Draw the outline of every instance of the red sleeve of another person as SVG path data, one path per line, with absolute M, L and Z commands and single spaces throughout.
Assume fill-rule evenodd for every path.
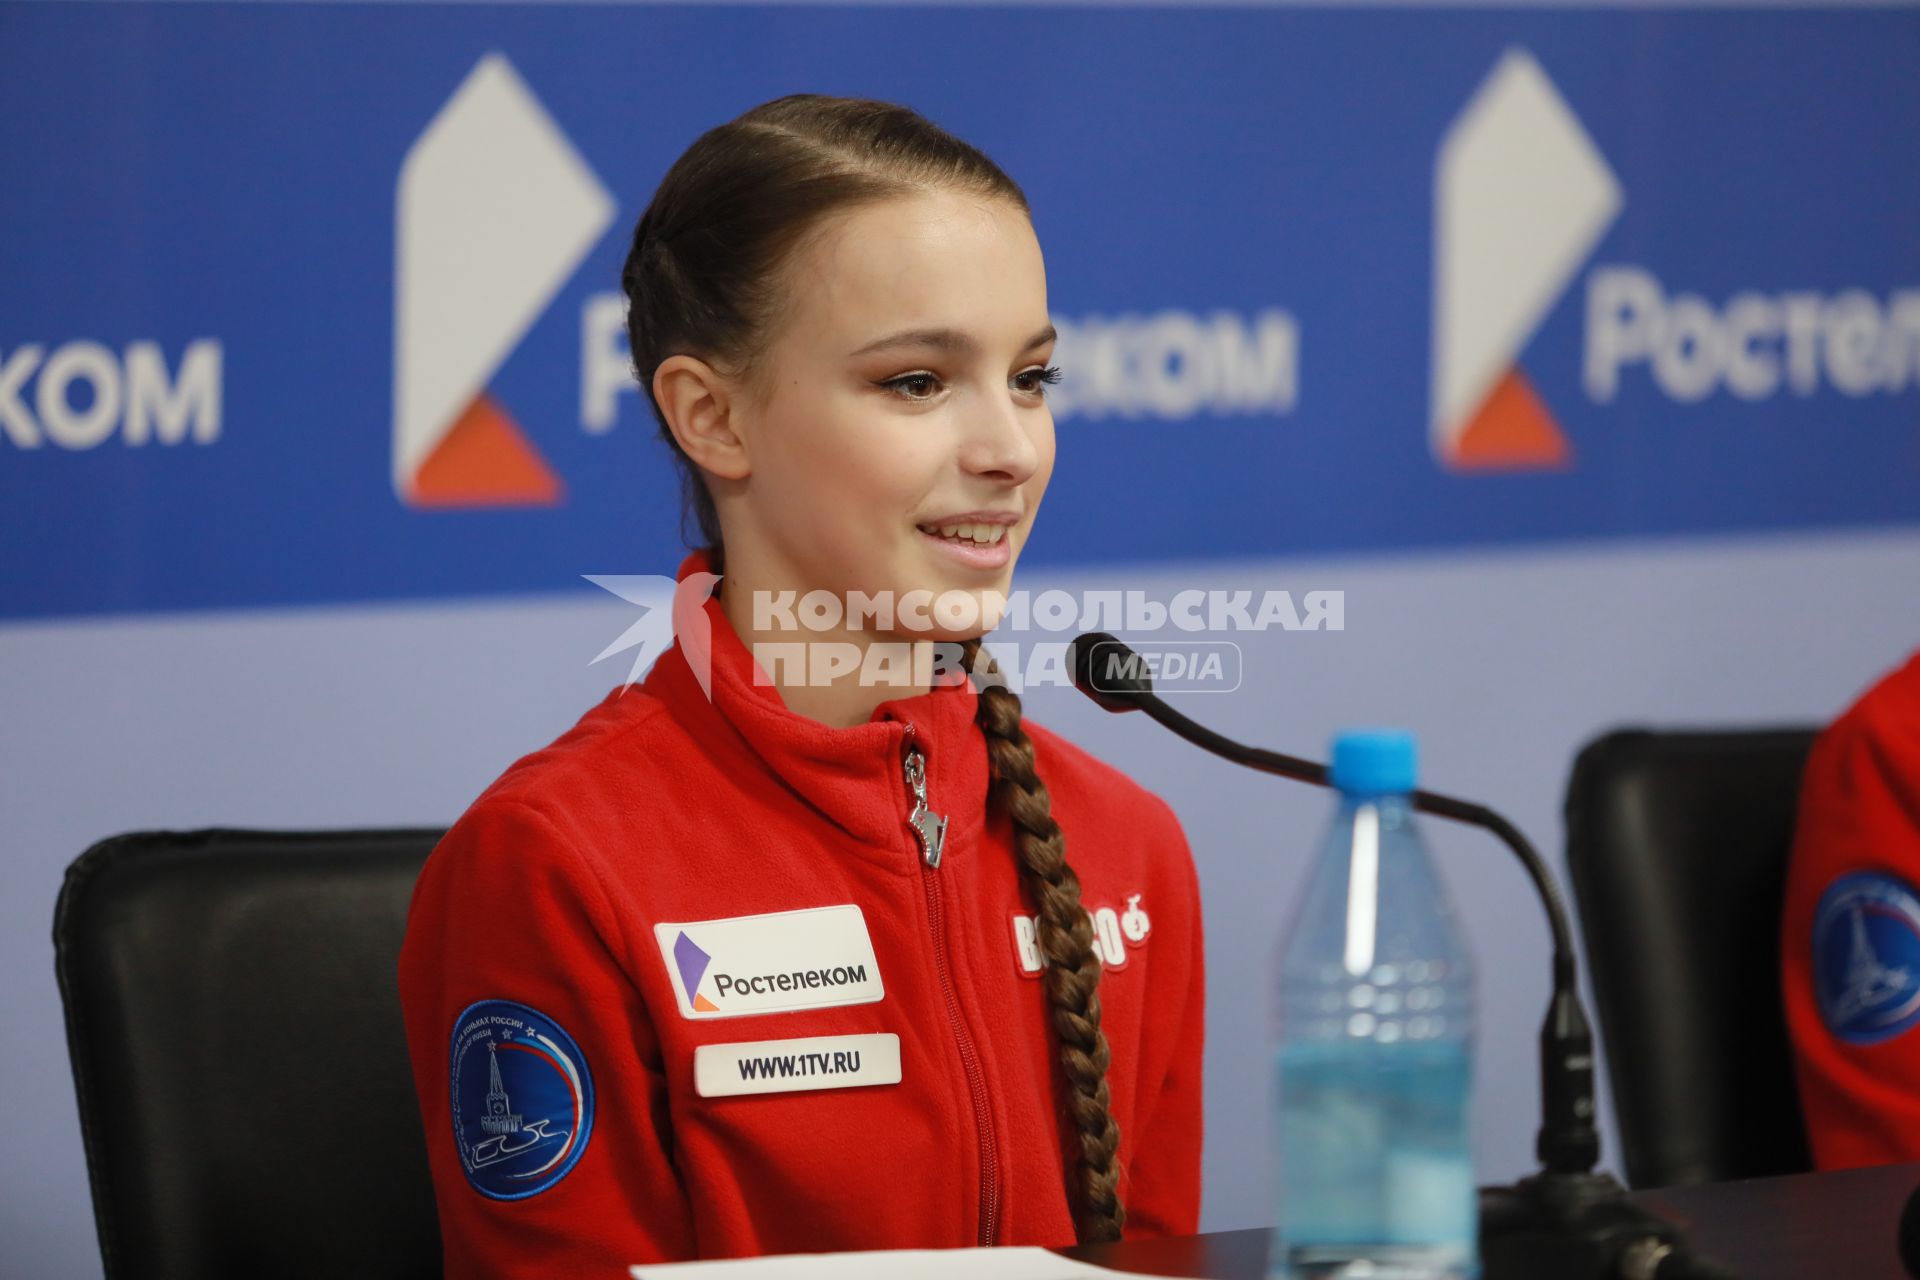
M 1783 996 L 1810 1144 L 1817 1168 L 1832 1168 L 1920 1160 L 1920 652 L 1874 687 L 1816 740 L 1804 777 L 1782 929 Z

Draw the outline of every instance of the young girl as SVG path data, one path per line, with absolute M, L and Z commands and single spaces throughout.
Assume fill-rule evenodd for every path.
M 457 822 L 428 861 L 414 896 L 399 977 L 450 1277 L 614 1274 L 634 1262 L 848 1249 L 1073 1244 L 1197 1229 L 1205 966 L 1196 874 L 1181 828 L 1163 801 L 1034 724 L 979 650 L 1030 530 L 1054 461 L 1045 272 L 1022 191 L 984 155 L 903 107 L 802 94 L 768 103 L 701 137 L 670 170 L 637 227 L 624 273 L 635 367 L 682 472 L 704 545 L 681 564 L 675 642 L 638 687 L 615 690 L 555 743 L 515 763 Z M 896 667 L 755 661 L 794 641 L 863 654 L 891 645 L 916 659 Z M 894 602 L 899 612 L 793 608 L 811 592 Z M 931 645 L 957 642 L 976 678 L 927 673 Z M 793 631 L 798 615 L 835 629 Z

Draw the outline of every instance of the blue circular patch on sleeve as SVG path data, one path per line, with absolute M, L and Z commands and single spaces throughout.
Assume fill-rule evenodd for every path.
M 586 1059 L 571 1036 L 552 1019 L 527 1006 L 501 999 L 473 1003 L 456 1019 L 450 1054 L 450 1094 L 453 1130 L 465 1175 L 476 1190 L 494 1199 L 515 1200 L 533 1196 L 555 1185 L 574 1167 L 588 1143 L 594 1116 L 594 1091 Z
M 1815 914 L 1812 938 L 1815 988 L 1823 1022 L 1835 1037 L 1850 1044 L 1871 1045 L 1897 1037 L 1920 1022 L 1920 896 L 1902 879 L 1878 871 L 1848 874 L 1834 881 L 1822 895 Z

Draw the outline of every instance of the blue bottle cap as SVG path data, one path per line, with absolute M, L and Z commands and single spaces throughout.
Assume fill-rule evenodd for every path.
M 1396 729 L 1343 730 L 1333 739 L 1331 781 L 1342 793 L 1351 796 L 1372 796 L 1409 793 L 1415 789 L 1417 776 L 1417 755 L 1415 738 L 1409 731 Z

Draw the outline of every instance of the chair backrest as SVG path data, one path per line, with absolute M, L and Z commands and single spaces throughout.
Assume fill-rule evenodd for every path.
M 224 830 L 138 833 L 102 841 L 70 866 L 54 917 L 56 960 L 103 1260 L 107 1277 L 352 1276 L 359 1280 L 437 1277 L 442 1264 L 433 1193 L 399 1006 L 396 969 L 412 887 L 440 830 L 289 833 Z
M 1815 730 L 1789 729 L 1611 733 L 1587 745 L 1574 764 L 1566 800 L 1567 851 L 1629 1180 L 1636 1187 L 1699 1183 L 1804 1171 L 1811 1169 L 1782 1007 L 1778 972 L 1780 920 L 1801 775 Z

